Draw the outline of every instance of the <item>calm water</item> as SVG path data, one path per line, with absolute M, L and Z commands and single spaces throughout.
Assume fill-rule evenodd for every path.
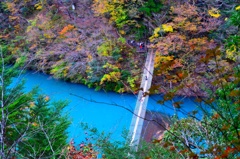
M 89 126 L 96 127 L 99 131 L 103 131 L 107 133 L 112 133 L 113 140 L 124 140 L 121 136 L 124 129 L 128 129 L 130 125 L 132 117 L 132 113 L 126 110 L 127 109 L 134 111 L 135 104 L 138 97 L 132 94 L 119 94 L 112 92 L 94 91 L 94 89 L 90 89 L 83 85 L 70 83 L 59 80 L 53 79 L 51 76 L 40 73 L 36 73 L 29 71 L 22 76 L 26 81 L 25 88 L 26 86 L 26 91 L 30 91 L 34 86 L 39 86 L 41 93 L 49 96 L 51 100 L 67 100 L 70 102 L 65 111 L 68 113 L 72 123 L 69 129 L 69 140 L 74 139 L 75 143 L 79 143 L 85 139 L 86 135 L 81 128 L 80 123 L 84 122 L 89 124 Z M 168 102 L 164 105 L 157 104 L 157 100 L 161 98 L 159 95 L 154 95 L 149 98 L 148 109 L 150 110 L 159 111 L 171 115 L 175 114 L 171 102 Z M 194 108 L 195 108 L 194 103 L 189 97 L 188 99 L 184 99 L 184 103 L 183 112 L 188 112 Z M 178 112 L 178 115 L 183 117 L 187 114 Z M 83 99 L 75 96 L 76 95 L 85 98 L 86 100 Z M 123 108 L 115 106 L 116 104 L 122 106 Z M 91 102 L 87 100 L 93 100 L 97 102 Z M 182 98 L 176 98 L 179 100 Z

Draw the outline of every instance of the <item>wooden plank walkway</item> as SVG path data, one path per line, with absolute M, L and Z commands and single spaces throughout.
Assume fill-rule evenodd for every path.
M 139 142 L 140 142 L 141 138 L 141 133 L 143 128 L 143 124 L 146 112 L 148 100 L 149 96 L 147 94 L 144 98 L 143 94 L 149 90 L 151 86 L 152 78 L 154 67 L 154 60 L 155 54 L 152 48 L 150 51 L 151 52 L 148 52 L 142 77 L 141 86 L 142 90 L 138 92 L 138 97 L 135 108 L 133 117 L 131 123 L 129 132 L 129 136 L 131 139 L 130 145 L 134 147 L 137 150 Z

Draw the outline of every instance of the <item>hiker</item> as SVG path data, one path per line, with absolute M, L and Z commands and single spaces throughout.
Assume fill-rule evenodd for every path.
M 133 40 L 131 40 L 131 45 L 134 46 L 135 45 L 135 41 Z
M 135 41 L 133 40 L 129 40 L 127 41 L 129 45 L 134 46 L 135 46 Z
M 140 44 L 140 49 L 144 49 L 144 43 L 142 41 Z

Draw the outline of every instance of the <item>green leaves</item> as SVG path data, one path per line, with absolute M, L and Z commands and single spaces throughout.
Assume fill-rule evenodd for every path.
M 159 12 L 162 7 L 162 4 L 159 2 L 157 2 L 153 0 L 148 0 L 148 1 L 144 3 L 142 7 L 139 8 L 139 12 L 140 11 L 144 13 L 148 16 L 151 16 L 151 13 L 155 13 Z

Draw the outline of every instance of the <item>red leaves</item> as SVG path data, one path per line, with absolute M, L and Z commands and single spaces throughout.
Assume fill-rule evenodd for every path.
M 176 148 L 174 146 L 170 146 L 169 150 L 171 151 L 175 151 Z
M 232 147 L 228 146 L 223 153 L 224 154 L 219 155 L 221 156 L 217 156 L 213 159 L 223 159 L 228 158 L 230 154 L 231 154 L 235 151 L 237 150 L 234 148 L 230 148 Z

